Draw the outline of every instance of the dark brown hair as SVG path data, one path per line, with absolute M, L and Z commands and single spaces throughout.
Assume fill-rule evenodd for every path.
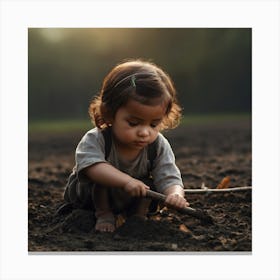
M 166 105 L 166 114 L 160 129 L 173 128 L 178 125 L 181 115 L 181 109 L 177 102 L 176 91 L 172 81 L 168 74 L 156 65 L 153 63 L 137 59 L 124 62 L 114 67 L 104 79 L 100 93 L 91 101 L 89 108 L 89 114 L 93 123 L 100 128 L 108 127 L 108 120 L 114 117 L 118 109 L 126 104 L 129 99 L 132 99 L 146 105 L 155 105 L 162 103 Z

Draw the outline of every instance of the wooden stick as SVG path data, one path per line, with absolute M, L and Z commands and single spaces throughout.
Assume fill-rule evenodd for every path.
M 197 218 L 203 221 L 208 224 L 213 224 L 213 219 L 206 213 L 200 210 L 195 209 L 190 207 L 185 207 L 183 208 L 178 210 L 178 212 L 192 216 Z M 166 197 L 167 196 L 160 193 L 152 191 L 153 190 L 147 190 L 146 192 L 146 196 L 150 198 L 154 199 L 158 201 L 165 202 Z
M 238 187 L 222 189 L 212 189 L 208 188 L 198 189 L 184 189 L 184 192 L 187 193 L 213 193 L 230 192 L 239 191 L 252 190 L 252 187 L 250 186 L 245 186 L 243 187 Z

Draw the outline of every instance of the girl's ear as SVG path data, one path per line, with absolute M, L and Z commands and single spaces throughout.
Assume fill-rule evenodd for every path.
M 112 114 L 108 108 L 103 104 L 102 104 L 100 109 L 102 117 L 104 120 L 107 126 L 111 126 L 113 121 L 113 117 Z

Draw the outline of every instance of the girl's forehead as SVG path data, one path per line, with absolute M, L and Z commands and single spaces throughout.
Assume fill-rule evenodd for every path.
M 130 115 L 128 116 L 133 117 L 141 119 L 152 119 L 154 120 L 163 118 L 165 114 L 166 110 L 166 105 L 161 103 L 153 105 L 146 105 L 134 100 L 130 100 L 126 103 L 127 104 L 119 109 L 120 110 L 125 114 Z

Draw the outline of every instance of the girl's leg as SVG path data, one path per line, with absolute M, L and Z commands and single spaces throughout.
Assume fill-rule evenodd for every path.
M 96 185 L 93 189 L 92 198 L 94 203 L 95 209 L 96 222 L 95 229 L 96 231 L 105 232 L 113 232 L 115 229 L 115 217 L 113 213 L 109 204 L 109 195 L 108 190 L 105 186 Z
M 128 216 L 136 216 L 142 218 L 142 219 L 146 219 L 149 211 L 149 207 L 151 203 L 151 199 L 147 198 L 137 198 L 133 204 L 128 211 Z
M 132 216 L 136 216 L 141 217 L 145 219 L 147 218 L 147 214 L 150 212 L 150 208 L 152 201 L 150 198 L 143 197 L 145 198 L 137 198 L 135 201 L 135 202 L 129 210 L 129 215 Z M 154 186 L 152 178 L 145 178 L 141 180 L 153 190 L 154 188 Z M 155 208 L 154 206 L 153 208 Z

